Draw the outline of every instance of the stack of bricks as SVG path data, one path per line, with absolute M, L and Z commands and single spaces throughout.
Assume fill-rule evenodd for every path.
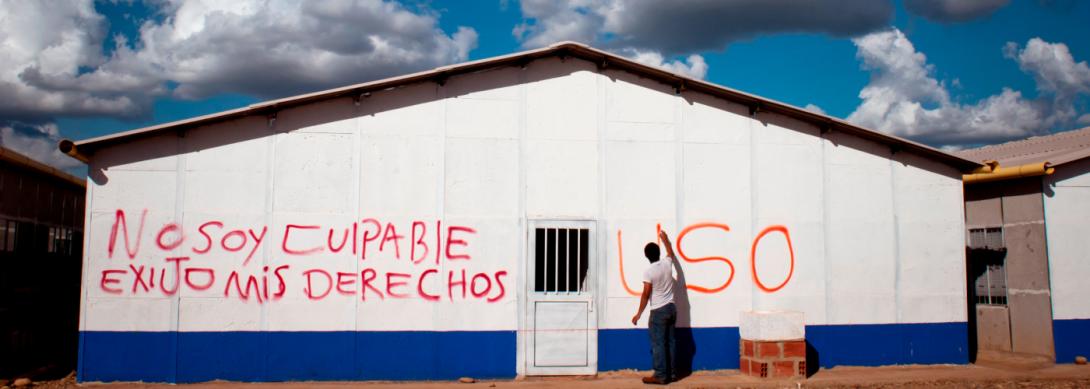
M 741 339 L 739 343 L 740 369 L 742 374 L 762 378 L 791 378 L 798 377 L 805 378 L 807 371 L 805 329 L 803 313 L 796 311 L 743 311 L 740 316 L 739 334 Z
M 740 367 L 742 374 L 763 378 L 779 378 L 806 377 L 806 344 L 804 339 L 777 341 L 757 341 L 742 339 L 739 345 Z

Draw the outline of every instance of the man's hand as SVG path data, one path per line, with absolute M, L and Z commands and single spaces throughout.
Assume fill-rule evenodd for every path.
M 665 250 L 668 257 L 674 257 L 674 253 L 672 249 L 672 245 L 670 241 L 668 236 L 664 230 L 659 230 L 659 237 Z
M 631 320 L 631 321 L 633 325 L 637 325 L 637 323 L 641 315 L 640 314 L 636 314 L 638 315 L 633 316 Z

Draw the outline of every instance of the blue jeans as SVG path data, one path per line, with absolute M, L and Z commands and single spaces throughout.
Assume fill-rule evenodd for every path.
M 654 376 L 659 379 L 667 382 L 672 380 L 674 373 L 674 361 L 676 354 L 676 343 L 675 328 L 677 313 L 675 305 L 671 303 L 650 312 L 649 329 Z

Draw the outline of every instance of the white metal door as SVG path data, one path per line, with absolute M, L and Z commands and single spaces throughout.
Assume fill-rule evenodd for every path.
M 595 311 L 596 275 L 596 237 L 593 221 L 531 221 L 528 233 L 526 292 L 526 331 L 521 332 L 525 337 L 525 350 L 526 375 L 589 375 L 597 372 L 597 315 Z

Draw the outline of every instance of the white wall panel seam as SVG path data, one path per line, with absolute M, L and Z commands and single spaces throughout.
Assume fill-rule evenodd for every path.
M 830 284 L 832 280 L 830 276 L 830 259 L 829 250 L 830 244 L 829 240 L 830 222 L 829 216 L 830 210 L 830 189 L 829 176 L 830 164 L 827 157 L 828 149 L 834 144 L 819 131 L 819 135 L 822 145 L 821 149 L 822 173 L 822 214 L 821 212 L 822 226 L 823 258 L 822 258 L 824 277 L 823 287 L 825 288 L 823 294 L 825 305 L 824 309 L 825 323 L 821 324 L 826 324 L 830 321 L 831 313 L 830 309 L 833 303 L 830 299 Z M 808 322 L 811 318 L 803 317 L 804 325 L 809 324 L 817 324 Z
M 363 122 L 360 118 L 363 111 L 362 104 L 356 104 L 356 108 L 354 113 L 355 129 L 354 162 L 355 172 L 354 177 L 355 181 L 356 193 L 353 197 L 355 213 L 354 212 L 353 223 L 358 223 L 363 213 L 363 163 L 364 138 L 363 133 Z M 358 333 L 360 330 L 360 307 L 361 299 L 353 297 L 353 323 L 352 330 Z M 361 274 L 361 260 L 353 253 L 353 259 L 355 274 Z M 359 342 L 354 342 L 353 347 L 354 351 L 353 355 L 359 355 Z M 353 239 L 357 239 L 354 235 Z
M 518 71 L 518 120 L 517 124 L 518 148 L 517 162 L 518 166 L 518 223 L 520 233 L 516 234 L 518 238 L 518 251 L 516 269 L 516 289 L 515 293 L 516 301 L 516 374 L 523 375 L 526 371 L 526 359 L 527 341 L 524 330 L 527 325 L 526 321 L 527 281 L 526 273 L 528 257 L 527 241 L 529 232 L 526 214 L 526 201 L 527 171 L 526 167 L 527 131 L 527 70 L 523 68 Z
M 180 226 L 184 225 L 185 184 L 187 153 L 187 143 L 186 139 L 180 135 L 176 138 L 175 149 L 177 156 L 175 160 L 176 169 L 175 173 L 176 177 L 175 193 L 174 220 L 173 222 Z M 175 332 L 179 331 L 180 323 L 180 303 L 181 289 L 180 285 L 175 285 L 177 292 L 172 294 L 169 299 L 171 306 L 170 312 L 171 318 L 169 322 L 169 330 Z M 171 250 L 171 256 L 178 257 L 179 246 Z M 177 343 L 177 337 L 174 337 L 174 342 Z M 181 274 L 178 279 L 180 284 Z
M 897 213 L 898 207 L 897 174 L 896 161 L 897 155 L 891 151 L 887 164 L 890 170 L 889 183 L 891 192 L 890 193 L 891 202 L 890 209 L 893 225 L 892 224 L 893 243 L 892 248 L 894 264 L 894 301 L 895 323 L 903 323 L 903 314 L 901 304 L 901 269 L 900 240 L 900 219 Z
M 687 224 L 684 218 L 685 185 L 684 184 L 684 146 L 682 133 L 684 130 L 684 116 L 682 106 L 684 102 L 683 92 L 679 91 L 675 95 L 672 106 L 674 122 L 673 122 L 675 154 L 674 158 L 675 168 L 674 192 L 675 194 L 675 220 L 674 226 L 675 230 L 670 232 L 674 241 L 676 241 L 676 235 L 681 227 Z
M 272 219 L 275 208 L 276 179 L 276 172 L 277 144 L 284 135 L 277 131 L 277 121 L 273 120 L 266 130 L 270 134 L 266 136 L 266 170 L 265 211 L 263 217 L 264 226 L 272 226 Z M 258 324 L 260 331 L 269 331 L 268 318 L 268 309 L 267 304 L 263 304 L 258 311 L 260 316 Z M 269 252 L 267 247 L 261 247 L 261 257 L 262 265 L 265 266 L 269 260 Z
M 597 172 L 598 198 L 596 234 L 597 243 L 595 260 L 590 265 L 594 266 L 597 285 L 589 289 L 595 294 L 594 299 L 598 307 L 595 313 L 599 328 L 610 326 L 606 321 L 609 316 L 607 300 L 608 290 L 608 276 L 609 270 L 613 266 L 604 266 L 612 259 L 608 256 L 610 233 L 612 227 L 606 216 L 607 212 L 607 202 L 609 187 L 607 181 L 608 146 L 607 135 L 607 109 L 611 96 L 609 84 L 617 82 L 600 71 L 595 76 L 597 113 L 596 122 L 598 161 Z
M 439 104 L 441 121 L 439 126 L 438 143 L 437 174 L 436 213 L 438 219 L 443 220 L 449 227 L 449 221 L 446 216 L 445 212 L 446 192 L 447 140 L 447 133 L 449 121 L 449 108 L 450 100 L 447 95 L 447 89 L 444 84 L 434 83 L 435 99 Z M 449 325 L 440 326 L 439 317 L 433 315 L 431 328 L 434 330 L 445 329 L 449 328 Z M 443 261 L 441 264 L 441 274 L 446 272 L 449 261 Z M 433 306 L 433 312 L 436 312 L 439 308 Z M 437 246 L 436 250 L 440 250 Z
M 759 217 L 758 196 L 758 156 L 756 133 L 754 127 L 754 123 L 758 123 L 755 111 L 746 121 L 749 134 L 749 157 L 750 161 L 749 165 L 750 171 L 749 175 L 750 187 L 750 227 L 749 231 L 753 234 L 757 231 L 757 221 Z M 754 282 L 750 282 L 750 305 L 747 310 L 753 310 L 756 306 L 760 291 Z

